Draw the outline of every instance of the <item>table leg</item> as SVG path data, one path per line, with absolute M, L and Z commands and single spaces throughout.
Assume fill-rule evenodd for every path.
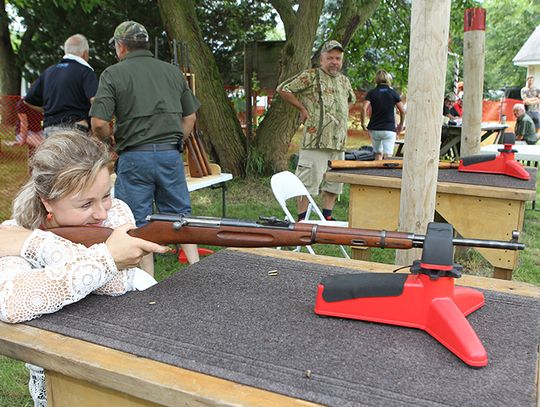
M 222 192 L 222 217 L 225 218 L 226 216 L 226 192 L 227 188 L 226 183 L 223 182 L 215 185 L 213 185 L 211 187 L 212 189 L 221 188 Z
M 512 278 L 512 270 L 498 267 L 494 267 L 494 270 L 493 277 L 499 279 L 507 280 L 511 280 Z

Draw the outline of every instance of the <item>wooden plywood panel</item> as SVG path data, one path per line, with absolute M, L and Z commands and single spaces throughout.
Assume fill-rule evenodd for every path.
M 350 190 L 349 224 L 352 227 L 374 229 L 381 229 L 393 231 L 397 230 L 400 204 L 400 190 L 393 188 L 384 188 L 368 186 L 351 185 Z
M 447 194 L 437 194 L 437 200 L 436 209 L 446 221 L 452 224 L 457 232 L 463 237 L 498 240 L 511 240 L 512 230 L 522 231 L 524 212 L 524 202 L 512 200 L 467 196 L 459 196 Z M 483 249 L 475 249 L 490 262 L 493 266 L 508 269 L 515 268 L 518 252 L 505 250 Z
M 160 405 L 131 396 L 127 394 L 97 386 L 85 381 L 66 376 L 56 372 L 46 371 L 48 407 L 68 407 L 72 406 L 85 407 L 105 406 L 126 407 L 156 407 Z

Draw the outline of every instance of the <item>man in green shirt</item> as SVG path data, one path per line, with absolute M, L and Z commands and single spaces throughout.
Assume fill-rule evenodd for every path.
M 515 104 L 513 108 L 513 112 L 516 119 L 516 124 L 514 129 L 516 140 L 525 140 L 527 144 L 532 145 L 536 144 L 538 140 L 538 136 L 536 134 L 535 126 L 533 121 L 530 116 L 526 114 L 525 108 L 523 104 Z
M 110 122 L 115 116 L 115 129 L 114 134 L 115 148 L 119 156 L 116 169 L 115 196 L 127 203 L 133 212 L 137 227 L 147 224 L 146 217 L 152 213 L 154 202 L 158 211 L 187 215 L 191 214 L 191 205 L 185 177 L 181 151 L 183 133 L 187 135 L 192 131 L 200 104 L 189 88 L 181 72 L 177 67 L 154 58 L 149 50 L 149 37 L 146 28 L 135 21 L 125 21 L 116 28 L 110 43 L 114 45 L 119 62 L 107 68 L 101 75 L 97 92 L 90 113 L 93 132 L 100 139 L 107 140 L 111 137 Z M 198 261 L 198 253 L 195 245 L 182 245 L 190 263 Z M 153 260 L 146 257 L 142 268 L 153 275 Z
M 327 160 L 344 159 L 345 143 L 347 137 L 349 106 L 355 102 L 355 96 L 348 78 L 341 73 L 344 49 L 339 42 L 332 40 L 325 43 L 321 50 L 320 67 L 306 70 L 280 84 L 277 89 L 282 98 L 300 111 L 300 120 L 305 125 L 299 155 L 299 159 L 296 174 L 306 187 L 311 195 L 318 195 L 321 188 L 323 201 L 323 214 L 327 220 L 333 220 L 332 213 L 336 198 L 342 191 L 342 184 L 324 180 L 324 174 L 328 169 Z M 308 200 L 304 198 L 298 201 L 298 220 L 304 220 L 308 204 Z

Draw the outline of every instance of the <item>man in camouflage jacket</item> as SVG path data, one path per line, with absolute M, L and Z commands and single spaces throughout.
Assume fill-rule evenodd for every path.
M 348 126 L 349 105 L 355 102 L 355 96 L 348 78 L 341 73 L 344 49 L 339 42 L 332 40 L 325 43 L 321 49 L 320 62 L 320 67 L 308 69 L 287 80 L 278 86 L 277 90 L 283 99 L 300 111 L 300 120 L 304 125 L 303 136 L 299 153 L 299 158 L 296 174 L 306 187 L 311 195 L 318 195 L 322 189 L 323 207 L 323 214 L 329 220 L 333 220 L 332 213 L 336 198 L 342 191 L 342 183 L 328 182 L 324 179 L 324 173 L 328 170 L 327 161 L 332 160 L 344 159 L 345 144 Z M 298 200 L 298 217 L 301 221 L 305 216 L 308 203 L 306 198 Z

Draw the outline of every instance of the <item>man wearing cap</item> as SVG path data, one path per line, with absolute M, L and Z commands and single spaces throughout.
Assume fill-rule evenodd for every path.
M 138 228 L 147 223 L 146 217 L 152 213 L 154 202 L 158 212 L 188 215 L 192 212 L 181 153 L 182 137 L 192 131 L 200 104 L 189 88 L 180 70 L 169 63 L 155 59 L 149 49 L 149 36 L 144 26 L 134 21 L 125 21 L 118 26 L 109 42 L 114 46 L 119 62 L 107 68 L 100 77 L 98 90 L 90 113 L 93 132 L 101 140 L 111 139 L 110 124 L 115 115 L 114 147 L 119 156 L 116 169 L 115 196 L 127 203 L 133 212 Z M 192 263 L 198 260 L 197 245 L 182 245 L 188 259 Z M 151 257 L 146 257 L 142 266 L 148 273 L 153 274 L 153 262 Z
M 23 101 L 32 108 L 44 114 L 43 124 L 45 137 L 49 136 L 57 127 L 76 127 L 84 131 L 88 131 L 89 123 L 89 110 L 98 85 L 98 81 L 93 69 L 88 63 L 89 55 L 89 45 L 87 39 L 82 34 L 75 34 L 67 39 L 64 45 L 65 54 L 60 62 L 46 69 L 32 85 Z
M 328 168 L 328 160 L 344 159 L 345 144 L 348 126 L 349 105 L 355 103 L 355 94 L 347 77 L 341 73 L 344 49 L 339 42 L 332 40 L 325 43 L 321 48 L 320 61 L 320 67 L 308 69 L 285 81 L 279 85 L 277 89 L 282 98 L 300 111 L 300 119 L 304 126 L 296 174 L 306 187 L 311 195 L 318 195 L 322 189 L 323 207 L 323 213 L 326 219 L 333 220 L 332 213 L 337 195 L 342 193 L 342 183 L 328 182 L 324 179 L 324 175 Z M 305 197 L 298 200 L 298 220 L 304 220 L 309 202 Z

